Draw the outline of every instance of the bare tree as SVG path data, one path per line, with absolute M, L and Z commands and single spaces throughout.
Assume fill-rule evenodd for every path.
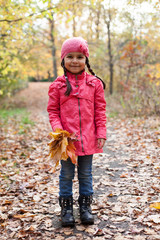
M 111 35 L 111 23 L 112 19 L 110 5 L 109 8 L 107 10 L 104 8 L 103 7 L 104 13 L 104 21 L 107 27 L 108 44 L 108 48 L 109 62 L 109 68 L 110 76 L 109 91 L 111 95 L 113 92 L 113 79 L 114 67 L 113 60 L 112 49 L 111 40 L 112 42 Z
M 52 11 L 51 16 L 52 17 L 48 18 L 50 29 L 50 33 L 51 49 L 52 53 L 53 69 L 53 73 L 54 79 L 56 79 L 58 75 L 57 74 L 57 68 L 56 53 L 55 38 L 55 24 L 54 15 L 54 11 L 53 13 Z

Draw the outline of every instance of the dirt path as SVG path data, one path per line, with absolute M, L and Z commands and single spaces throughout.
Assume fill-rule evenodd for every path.
M 60 217 L 59 219 L 60 209 L 58 203 L 58 180 L 59 170 L 53 174 L 52 169 L 52 163 L 47 161 L 48 150 L 47 143 L 48 142 L 47 135 L 49 130 L 49 126 L 46 109 L 48 98 L 47 94 L 49 83 L 30 83 L 29 88 L 22 91 L 18 94 L 20 102 L 24 103 L 35 118 L 35 126 L 30 129 L 28 134 L 21 136 L 13 132 L 10 126 L 9 133 L 2 132 L 2 141 L 1 146 L 6 146 L 8 143 L 9 149 L 6 149 L 8 160 L 3 161 L 1 172 L 6 172 L 0 190 L 2 206 L 0 209 L 1 223 L 1 234 L 0 239 L 16 239 L 51 240 L 49 239 L 61 240 L 65 239 L 72 240 L 102 240 L 106 239 L 115 240 L 159 240 L 160 232 L 160 220 L 159 209 L 149 207 L 154 202 L 160 202 L 160 188 L 159 184 L 160 172 L 159 158 L 160 154 L 160 119 L 157 117 L 129 119 L 112 119 L 108 118 L 107 129 L 108 127 L 108 139 L 105 145 L 103 154 L 95 154 L 93 165 L 94 201 L 92 208 L 95 215 L 95 224 L 92 226 L 82 226 L 79 219 L 77 202 L 78 196 L 78 182 L 76 176 L 74 180 L 74 212 L 76 220 L 76 224 L 74 228 L 61 228 Z M 16 164 L 16 168 L 12 166 L 13 159 Z
M 31 82 L 29 83 L 28 84 L 28 88 L 26 88 L 17 93 L 14 97 L 14 102 L 15 100 L 18 107 L 18 103 L 19 104 L 23 106 L 26 106 L 28 110 L 32 113 L 33 116 L 39 115 L 48 116 L 47 109 L 48 97 L 48 93 L 49 85 L 52 83 L 48 82 Z

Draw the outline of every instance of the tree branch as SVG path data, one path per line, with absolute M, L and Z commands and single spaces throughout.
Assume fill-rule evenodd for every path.
M 1 19 L 0 22 L 5 22 L 9 23 L 16 22 L 20 21 L 26 18 L 31 17 L 37 14 L 42 13 L 46 11 L 55 9 L 55 7 L 50 7 L 50 8 L 43 10 L 39 11 L 41 12 L 29 14 L 28 16 L 15 19 L 10 20 L 8 19 Z

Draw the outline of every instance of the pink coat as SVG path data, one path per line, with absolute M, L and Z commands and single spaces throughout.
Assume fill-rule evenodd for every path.
M 75 75 L 67 72 L 67 75 L 72 87 L 72 90 L 69 96 L 65 96 L 66 86 L 66 81 L 64 76 L 59 77 L 50 85 L 48 95 L 49 93 L 49 98 L 47 110 L 49 114 L 49 118 L 52 129 L 60 128 L 68 131 L 71 133 L 75 133 L 79 141 L 75 142 L 76 152 L 77 156 L 88 155 L 103 152 L 103 150 L 97 148 L 97 139 L 102 138 L 106 139 L 106 105 L 102 83 L 100 80 L 84 71 L 81 75 Z

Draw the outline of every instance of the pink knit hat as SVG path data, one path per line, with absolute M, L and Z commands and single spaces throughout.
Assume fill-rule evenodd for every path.
M 81 37 L 75 37 L 65 40 L 62 46 L 61 53 L 61 59 L 63 59 L 68 53 L 73 52 L 80 52 L 87 57 L 89 57 L 89 51 L 87 41 L 85 40 Z

